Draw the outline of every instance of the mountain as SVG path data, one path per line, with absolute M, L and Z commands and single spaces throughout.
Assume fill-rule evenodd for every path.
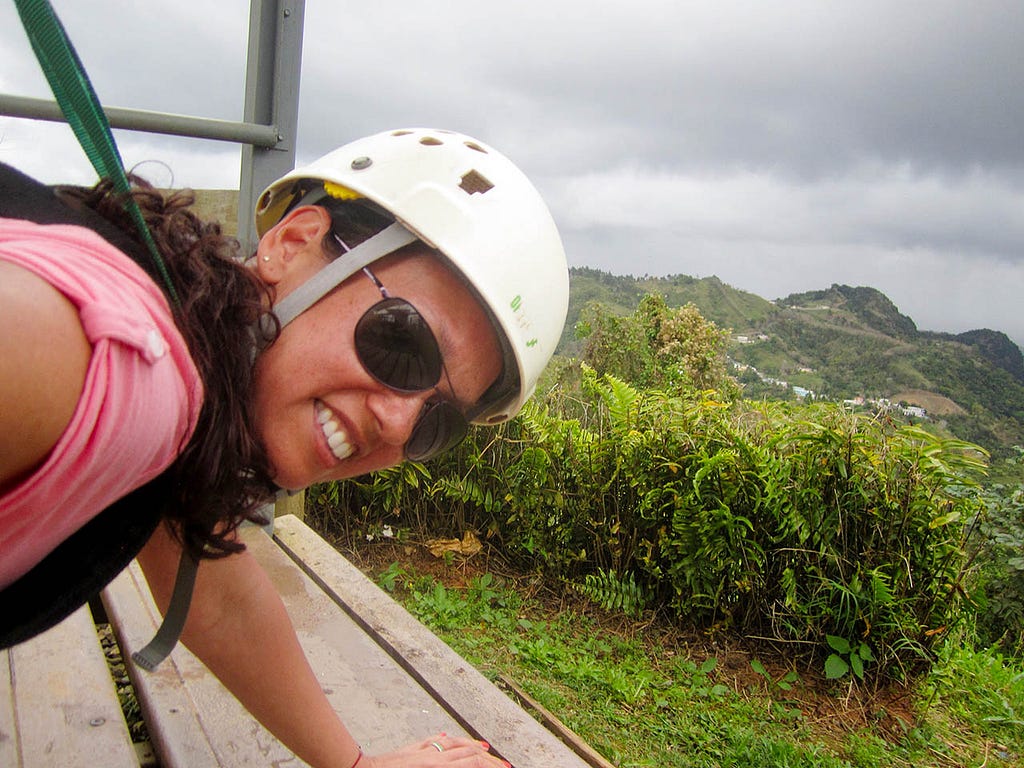
M 747 396 L 792 396 L 794 386 L 828 399 L 881 398 L 922 407 L 959 437 L 981 444 L 996 454 L 1008 454 L 1012 445 L 1024 445 L 1024 354 L 1004 333 L 986 328 L 958 334 L 923 331 L 883 293 L 874 288 L 833 285 L 829 289 L 791 295 L 773 302 L 729 286 L 714 277 L 700 279 L 679 275 L 664 277 L 620 277 L 589 268 L 571 269 L 570 314 L 560 350 L 571 355 L 579 351 L 571 331 L 585 303 L 596 300 L 616 312 L 631 312 L 646 293 L 662 294 L 669 306 L 696 305 L 705 317 L 730 331 L 729 357 L 747 372 L 739 377 Z

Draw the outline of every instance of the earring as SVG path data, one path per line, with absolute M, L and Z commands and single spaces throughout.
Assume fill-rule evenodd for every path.
M 270 256 L 268 254 L 264 254 L 262 257 L 262 261 L 267 262 L 271 261 L 270 260 Z

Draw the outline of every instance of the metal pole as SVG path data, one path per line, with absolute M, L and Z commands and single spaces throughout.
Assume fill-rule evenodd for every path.
M 298 118 L 298 105 L 304 13 L 304 0 L 251 0 L 244 114 L 244 121 L 277 126 L 278 142 L 271 148 L 243 145 L 242 153 L 237 236 L 245 253 L 253 253 L 257 243 L 254 212 L 257 198 L 268 185 L 294 168 Z M 275 505 L 268 505 L 262 510 L 269 521 L 268 533 L 272 533 L 275 514 L 294 513 L 303 518 L 304 495 L 300 494 L 288 501 L 281 500 Z
M 246 95 L 243 119 L 248 123 L 276 126 L 279 135 L 274 147 L 243 145 L 242 156 L 238 219 L 238 237 L 244 248 L 251 251 L 257 243 L 254 214 L 257 197 L 270 183 L 294 168 L 297 126 L 304 10 L 304 0 L 250 0 L 249 42 L 246 79 Z
M 262 147 L 275 147 L 278 143 L 278 128 L 273 125 L 238 122 L 143 110 L 105 106 L 103 109 L 112 128 L 143 131 L 147 132 L 250 144 Z M 61 110 L 55 101 L 0 93 L 0 114 L 16 117 L 57 122 L 66 122 Z

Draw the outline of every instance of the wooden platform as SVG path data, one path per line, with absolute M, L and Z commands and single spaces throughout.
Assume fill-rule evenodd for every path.
M 304 648 L 334 708 L 368 753 L 388 751 L 439 731 L 468 734 L 489 742 L 497 754 L 518 768 L 584 768 L 595 763 L 583 759 L 456 654 L 294 516 L 276 519 L 274 539 L 254 527 L 246 532 L 246 541 L 281 593 Z M 128 736 L 87 608 L 51 632 L 3 654 L 0 675 L 0 711 L 0 766 L 140 766 L 139 758 Z M 304 765 L 242 708 L 187 650 L 179 646 L 155 673 L 131 670 L 155 754 L 163 768 L 214 766 L 295 766 Z M 133 564 L 103 593 L 103 603 L 126 656 L 149 641 L 160 620 L 138 566 Z
M 128 732 L 89 608 L 83 607 L 62 623 L 30 642 L 0 652 L 0 766 L 51 766 L 93 768 L 98 765 L 117 768 L 140 765 Z

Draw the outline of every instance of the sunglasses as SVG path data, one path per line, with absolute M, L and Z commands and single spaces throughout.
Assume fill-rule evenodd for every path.
M 354 337 L 356 353 L 365 370 L 376 380 L 390 389 L 405 393 L 421 392 L 435 388 L 443 375 L 451 386 L 436 338 L 420 312 L 408 301 L 391 295 L 375 275 L 366 267 L 363 272 L 380 291 L 382 299 L 365 312 L 356 325 Z M 442 399 L 431 399 L 424 404 L 404 448 L 405 458 L 414 461 L 425 461 L 457 446 L 466 436 L 468 429 L 467 417 L 452 402 Z

